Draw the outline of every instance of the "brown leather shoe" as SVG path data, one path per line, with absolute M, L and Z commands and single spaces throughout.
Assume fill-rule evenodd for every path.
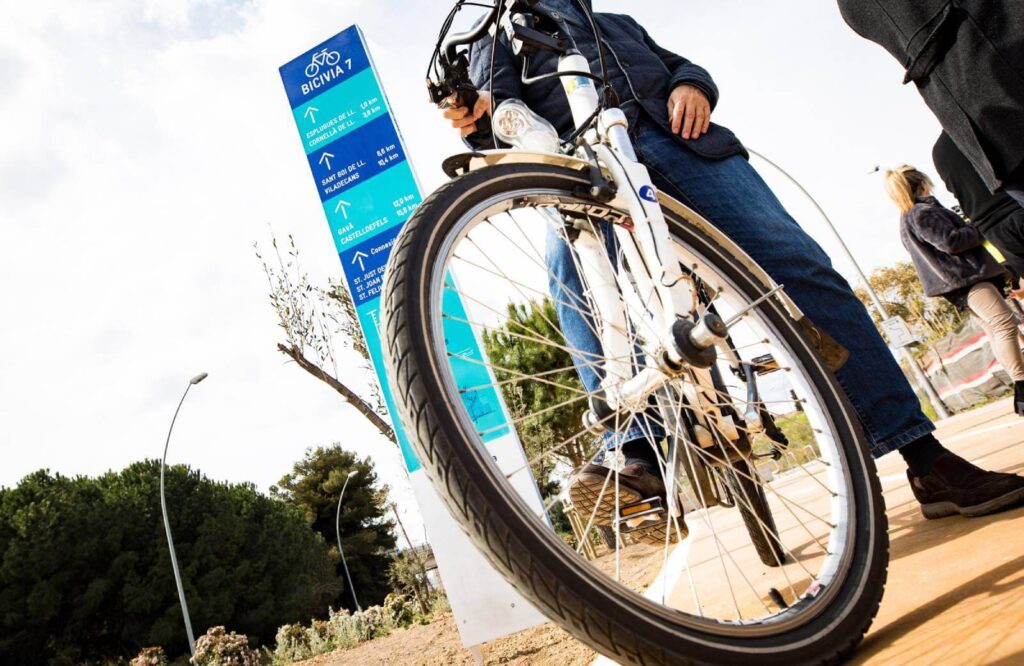
M 923 515 L 929 520 L 958 514 L 969 517 L 977 517 L 997 512 L 1024 502 L 1024 478 L 1016 475 L 983 470 L 950 452 L 946 452 L 936 460 L 930 474 L 918 477 L 908 472 L 908 479 L 915 496 L 920 503 Z
M 611 469 L 603 466 L 589 464 L 574 471 L 571 477 L 569 492 L 570 499 L 585 525 L 593 513 L 595 525 L 612 525 L 616 514 L 615 478 Z M 666 489 L 662 478 L 647 471 L 642 465 L 634 464 L 622 468 L 619 472 L 618 502 L 620 507 L 656 497 L 665 502 Z M 664 544 L 668 522 L 663 520 L 631 532 L 636 538 L 655 545 Z M 688 530 L 681 516 L 677 519 L 679 529 L 671 528 L 668 542 L 674 543 L 687 536 Z

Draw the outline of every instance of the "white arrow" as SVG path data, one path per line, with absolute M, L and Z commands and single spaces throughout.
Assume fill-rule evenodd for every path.
M 352 205 L 349 202 L 339 199 L 335 209 L 336 213 L 340 211 L 343 215 L 343 219 L 347 220 L 347 207 Z
M 353 258 L 352 264 L 354 264 L 358 261 L 361 271 L 365 272 L 364 259 L 369 256 L 361 251 L 357 251 Z
M 319 162 L 322 166 L 326 162 L 327 169 L 330 170 L 331 168 L 330 159 L 335 157 L 334 155 L 328 152 L 324 152 L 321 156 Z
M 320 110 L 316 107 L 311 106 L 307 108 L 304 114 L 304 117 L 308 118 L 311 122 L 315 123 L 315 113 Z

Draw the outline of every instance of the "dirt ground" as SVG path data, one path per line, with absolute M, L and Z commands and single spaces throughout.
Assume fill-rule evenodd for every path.
M 352 649 L 322 656 L 303 662 L 303 666 L 380 665 L 453 666 L 466 664 L 471 666 L 475 663 L 472 655 L 462 647 L 453 616 L 449 612 L 429 625 L 412 627 L 363 644 Z M 482 648 L 486 664 L 581 666 L 592 663 L 596 656 L 593 651 L 574 639 L 554 624 L 546 624 L 490 643 Z M 656 575 L 661 562 L 661 549 L 640 544 L 623 551 L 621 562 L 621 575 L 624 583 L 636 589 L 646 586 Z M 597 560 L 596 564 L 607 571 L 612 571 L 615 559 L 607 553 Z
M 303 662 L 301 666 L 382 665 L 451 666 L 474 666 L 474 658 L 460 643 L 454 619 L 450 613 L 430 624 L 393 632 L 389 636 L 371 641 L 349 650 L 325 655 Z M 584 666 L 591 663 L 595 657 L 595 653 L 552 624 L 546 624 L 495 642 L 485 648 L 485 663 L 490 664 Z
M 890 522 L 891 560 L 887 590 L 879 614 L 852 663 L 874 666 L 920 664 L 1012 666 L 1024 663 L 1024 508 L 980 519 L 949 518 L 936 521 L 923 520 L 906 483 L 905 467 L 897 455 L 881 459 L 879 466 Z M 445 666 L 474 664 L 473 656 L 462 647 L 452 615 L 445 615 L 430 625 L 413 627 L 361 645 L 304 662 L 308 666 L 375 665 Z M 1024 473 L 1024 420 L 1011 415 L 1009 401 L 1003 401 L 941 422 L 938 437 L 959 454 L 988 469 Z M 580 666 L 593 663 L 597 655 L 554 625 L 548 624 L 487 644 L 483 651 L 485 663 L 548 666 Z M 658 549 L 638 545 L 625 551 L 622 566 L 624 583 L 645 586 L 658 566 Z

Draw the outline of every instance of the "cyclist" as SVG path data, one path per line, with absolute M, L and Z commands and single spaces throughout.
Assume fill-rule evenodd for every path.
M 823 250 L 803 231 L 748 162 L 746 149 L 731 131 L 710 121 L 719 94 L 708 71 L 655 43 L 643 27 L 627 15 L 600 13 L 594 15 L 603 37 L 610 82 L 628 119 L 637 154 L 648 168 L 656 186 L 704 216 L 735 241 L 780 284 L 818 329 L 840 382 L 859 416 L 875 457 L 898 449 L 908 464 L 908 478 L 927 518 L 956 513 L 979 515 L 1001 510 L 1024 499 L 1024 477 L 982 470 L 944 448 L 933 435 L 934 426 L 921 410 L 918 399 L 849 284 L 835 271 Z M 471 76 L 483 93 L 473 109 L 451 105 L 443 114 L 474 149 L 493 148 L 493 136 L 476 125 L 490 107 L 491 99 L 520 98 L 566 137 L 573 128 L 569 107 L 558 80 L 549 80 L 523 87 L 520 67 L 503 33 L 492 56 L 492 37 L 486 36 L 470 48 Z M 564 336 L 579 356 L 601 356 L 600 344 L 574 302 L 584 302 L 570 249 L 558 241 L 547 244 L 554 298 Z M 665 493 L 652 441 L 664 434 L 647 428 L 641 417 L 617 440 L 626 459 L 618 482 L 627 491 L 624 501 Z M 600 71 L 597 42 L 578 0 L 544 0 L 540 7 L 564 21 L 593 71 Z M 591 464 L 575 472 L 569 491 L 584 515 L 593 510 L 599 487 L 609 473 L 607 468 Z M 587 390 L 596 390 L 601 372 L 575 360 Z M 529 75 L 555 70 L 552 54 L 533 57 Z M 614 514 L 606 510 L 593 514 L 606 525 Z

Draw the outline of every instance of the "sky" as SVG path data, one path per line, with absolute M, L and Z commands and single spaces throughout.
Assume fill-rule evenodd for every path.
M 33 470 L 93 475 L 161 454 L 170 418 L 189 378 L 203 370 L 211 376 L 192 391 L 176 426 L 169 462 L 190 464 L 217 480 L 250 481 L 267 490 L 309 447 L 335 442 L 375 460 L 382 479 L 390 485 L 415 543 L 423 530 L 397 452 L 357 412 L 274 350 L 281 337 L 253 245 L 293 235 L 314 283 L 340 277 L 340 267 L 278 73 L 278 66 L 356 22 L 365 32 L 422 187 L 428 192 L 444 182 L 440 161 L 463 147 L 427 102 L 422 76 L 448 2 L 257 0 L 50 0 L 40 4 L 0 0 L 0 278 L 5 289 L 0 342 L 0 486 L 11 486 Z M 818 199 L 867 271 L 906 258 L 897 235 L 898 216 L 872 169 L 910 163 L 931 172 L 930 150 L 940 128 L 914 89 L 901 85 L 903 70 L 885 51 L 857 36 L 843 23 L 835 3 L 821 0 L 715 0 L 711 2 L 595 0 L 595 10 L 632 14 L 659 43 L 708 68 L 723 94 L 713 120 L 731 128 L 750 146 L 787 169 Z M 855 274 L 813 208 L 786 182 L 754 160 L 791 212 L 834 257 L 839 271 L 854 281 Z

